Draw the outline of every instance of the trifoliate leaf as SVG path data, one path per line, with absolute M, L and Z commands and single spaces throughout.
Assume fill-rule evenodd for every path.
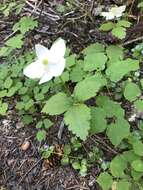
M 134 144 L 133 142 L 133 147 L 134 153 L 140 156 L 143 156 L 143 143 L 142 142 L 138 140 L 138 142 L 137 140 Z
M 112 22 L 109 22 L 102 24 L 99 29 L 103 31 L 109 31 L 114 28 L 114 23 Z
M 105 64 L 107 60 L 107 58 L 104 53 L 90 53 L 89 55 L 89 53 L 85 56 L 84 61 L 84 70 L 87 71 L 102 70 L 106 69 L 105 68 Z
M 120 39 L 124 39 L 126 36 L 126 29 L 120 26 L 119 27 L 115 27 L 112 31 L 112 35 Z
M 106 172 L 102 173 L 101 173 L 97 179 L 98 184 L 102 187 L 103 190 L 109 190 L 111 187 L 113 182 L 112 177 L 111 175 Z
M 106 71 L 106 73 L 110 80 L 114 82 L 118 82 L 120 80 L 127 74 L 132 71 L 135 71 L 139 69 L 139 62 L 140 61 L 131 59 L 127 59 L 123 61 L 112 62 L 112 64 L 110 64 Z
M 104 78 L 100 75 L 93 75 L 95 76 L 88 77 L 82 81 L 76 84 L 78 85 L 75 86 L 74 93 L 74 97 L 78 99 L 80 101 L 84 101 L 89 99 L 95 96 L 96 96 L 97 93 L 100 89 L 101 88 L 106 85 L 106 79 Z
M 105 117 L 106 119 L 106 114 L 104 110 L 104 109 L 96 107 L 91 107 L 91 132 L 92 134 L 97 133 L 103 132 L 106 128 L 107 126 L 106 121 Z
M 138 172 L 143 172 L 143 161 L 139 159 L 138 160 L 134 160 L 131 165 L 134 170 Z
M 80 139 L 85 140 L 88 135 L 88 132 L 90 128 L 90 124 L 89 120 L 91 119 L 90 111 L 90 107 L 89 109 L 85 104 L 78 104 L 80 105 L 75 105 L 68 110 L 65 114 L 64 116 L 64 120 L 66 124 L 67 126 L 68 124 L 68 129 L 72 131 L 76 136 L 80 137 Z
M 119 180 L 121 181 L 117 182 L 116 186 L 116 190 L 129 190 L 130 188 L 130 184 L 127 180 L 123 179 L 124 180 Z
M 119 155 L 114 158 L 112 160 L 110 164 L 110 168 L 111 174 L 115 177 L 120 177 L 121 178 L 125 176 L 124 171 L 126 169 L 127 165 L 127 161 L 126 160 L 122 158 L 123 157 Z
M 125 87 L 124 92 L 124 96 L 127 100 L 132 101 L 136 100 L 138 96 L 142 95 L 141 94 L 141 91 L 138 85 L 132 82 L 128 83 Z
M 95 43 L 88 46 L 88 47 L 83 50 L 83 53 L 86 55 L 93 53 L 97 53 L 104 52 L 104 45 L 99 43 Z
M 71 99 L 64 93 L 61 92 L 53 96 L 49 99 L 44 107 L 43 106 L 42 112 L 45 113 L 49 114 L 50 115 L 56 115 L 61 114 L 68 110 L 71 107 L 72 103 Z
M 143 100 L 136 100 L 134 103 L 135 108 L 140 112 L 143 112 Z
M 114 146 L 118 146 L 124 138 L 128 137 L 128 136 L 130 133 L 130 126 L 128 122 L 123 118 L 119 119 L 115 122 L 116 123 L 111 124 L 108 126 L 107 135 Z

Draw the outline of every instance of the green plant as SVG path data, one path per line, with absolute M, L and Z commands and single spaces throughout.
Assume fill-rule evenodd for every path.
M 110 21 L 108 22 L 103 24 L 100 26 L 100 30 L 106 32 L 111 31 L 112 35 L 119 39 L 124 39 L 126 36 L 126 28 L 129 28 L 131 25 L 131 23 L 125 20 L 120 20 L 116 22 L 117 23 Z

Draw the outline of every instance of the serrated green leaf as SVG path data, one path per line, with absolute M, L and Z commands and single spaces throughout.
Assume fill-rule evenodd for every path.
M 112 22 L 109 22 L 102 24 L 99 29 L 103 31 L 109 31 L 114 28 L 114 23 Z
M 124 96 L 127 100 L 132 101 L 136 100 L 138 96 L 142 95 L 141 94 L 141 91 L 138 85 L 132 82 L 128 83 L 125 87 L 124 92 Z
M 66 112 L 64 116 L 64 120 L 66 124 L 67 126 L 68 124 L 68 129 L 72 131 L 72 133 L 76 134 L 77 137 L 80 137 L 80 139 L 85 140 L 88 135 L 88 132 L 90 128 L 90 124 L 89 120 L 91 119 L 90 110 L 85 104 L 78 104 L 80 105 L 75 105 L 72 107 Z
M 136 100 L 134 103 L 135 108 L 140 112 L 143 112 L 143 100 Z
M 104 52 L 104 45 L 100 43 L 95 43 L 93 44 L 92 44 L 87 47 L 83 50 L 83 53 L 86 55 L 93 53 L 99 53 Z
M 50 122 L 52 121 L 48 119 L 44 119 L 43 122 L 45 129 L 49 129 L 53 124 L 53 122 Z
M 118 146 L 124 138 L 128 137 L 128 136 L 130 133 L 130 126 L 128 122 L 123 118 L 120 118 L 122 119 L 118 119 L 115 123 L 109 125 L 107 131 L 107 135 L 114 146 Z
M 37 140 L 41 142 L 41 141 L 46 139 L 46 131 L 45 130 L 42 130 L 38 131 L 38 133 L 36 135 Z
M 104 109 L 96 107 L 91 107 L 91 132 L 92 134 L 97 133 L 103 132 L 106 128 L 107 126 L 106 120 L 105 117 L 106 119 L 106 114 L 104 110 Z
M 1 104 L 0 105 L 0 115 L 5 115 L 8 109 L 8 104 L 7 103 L 3 103 Z
M 82 81 L 76 84 L 78 85 L 75 86 L 74 93 L 74 97 L 78 99 L 80 101 L 84 101 L 89 99 L 95 96 L 96 96 L 97 93 L 100 89 L 101 88 L 106 85 L 106 79 L 104 78 L 100 75 L 93 75 L 95 76 L 88 77 Z
M 138 140 L 138 142 L 137 140 L 134 144 L 133 142 L 133 147 L 134 153 L 140 156 L 143 156 L 143 143 L 142 142 Z
M 107 55 L 110 60 L 111 64 L 113 63 L 111 62 L 115 62 L 123 59 L 124 56 L 123 47 L 115 45 L 111 45 L 107 47 L 106 50 Z
M 102 70 L 106 69 L 105 68 L 105 64 L 107 60 L 107 58 L 104 53 L 90 53 L 89 55 L 89 53 L 85 56 L 84 61 L 84 70 L 87 71 Z
M 117 24 L 117 26 L 121 26 L 122 28 L 122 26 L 126 28 L 130 27 L 131 25 L 132 24 L 128 21 L 124 20 L 119 20 Z
M 111 65 L 107 68 L 106 73 L 110 80 L 114 82 L 118 82 L 120 80 L 127 74 L 132 71 L 135 71 L 139 69 L 139 62 L 140 61 L 131 59 L 127 59 L 123 61 L 112 62 L 112 64 L 109 64 Z
M 7 41 L 6 42 L 5 44 L 10 47 L 14 49 L 16 48 L 20 49 L 22 47 L 23 43 L 23 35 L 19 34 L 20 35 L 17 35 L 11 38 Z
M 111 187 L 113 182 L 112 177 L 112 176 L 106 172 L 102 173 L 101 173 L 97 179 L 97 181 L 102 188 L 104 190 L 109 190 Z
M 70 73 L 70 80 L 73 82 L 78 82 L 82 80 L 84 76 L 83 66 L 81 62 L 81 64 L 79 63 L 77 63 L 75 67 L 74 66 Z
M 127 180 L 123 179 L 124 180 L 119 180 L 121 181 L 117 182 L 116 187 L 117 190 L 129 190 L 130 188 L 130 184 Z
M 119 178 L 125 177 L 124 169 L 125 170 L 127 166 L 127 161 L 124 159 L 119 155 L 114 158 L 112 160 L 110 164 L 110 168 L 111 174 L 115 177 L 119 177 L 117 178 L 121 177 Z
M 72 103 L 71 98 L 70 98 L 64 93 L 61 92 L 51 97 L 46 103 L 42 110 L 43 113 L 46 113 L 50 115 L 56 115 L 61 114 L 68 110 L 72 105 Z
M 143 161 L 139 159 L 138 160 L 134 160 L 131 165 L 134 170 L 138 172 L 143 172 Z
M 113 28 L 112 33 L 112 35 L 120 39 L 124 39 L 126 36 L 126 29 L 120 26 L 118 27 Z
M 13 80 L 9 77 L 5 80 L 4 85 L 4 87 L 8 89 L 12 86 Z

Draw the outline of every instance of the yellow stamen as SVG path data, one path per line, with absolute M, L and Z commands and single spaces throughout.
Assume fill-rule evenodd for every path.
M 45 65 L 48 65 L 48 59 L 45 59 L 41 62 Z

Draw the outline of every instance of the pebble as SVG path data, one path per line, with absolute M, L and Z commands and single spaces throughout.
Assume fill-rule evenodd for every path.
M 22 145 L 21 144 L 21 148 L 24 152 L 25 151 L 30 147 L 30 142 L 28 141 L 24 141 Z

